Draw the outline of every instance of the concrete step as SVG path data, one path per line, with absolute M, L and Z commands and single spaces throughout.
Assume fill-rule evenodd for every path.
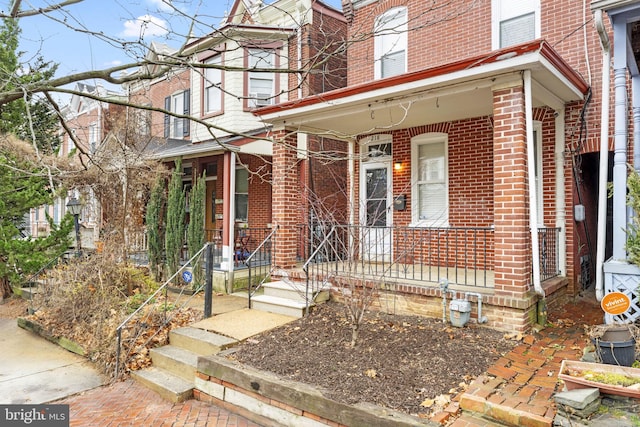
M 251 299 L 252 308 L 258 310 L 299 318 L 304 317 L 306 305 L 303 301 L 297 301 L 290 299 L 267 295 L 258 295 Z M 315 305 L 314 303 L 309 303 L 309 309 Z
M 131 372 L 131 377 L 150 389 L 156 392 L 165 399 L 175 403 L 183 402 L 192 398 L 193 394 L 194 384 L 193 380 L 190 382 L 169 373 L 163 370 L 151 367 L 145 369 Z
M 275 281 L 263 284 L 264 294 L 265 295 L 305 302 L 305 296 L 307 295 L 306 284 L 305 282 L 291 281 L 287 282 L 283 281 Z M 321 285 L 317 283 L 310 283 L 308 292 L 310 301 L 319 300 L 324 301 L 328 300 L 329 294 L 329 286 L 319 289 Z
M 167 371 L 169 373 L 182 378 L 192 384 L 195 378 L 197 365 L 197 359 L 199 355 L 191 351 L 172 345 L 155 348 L 150 350 L 150 354 L 154 367 Z
M 31 300 L 38 292 L 38 288 L 36 287 L 22 287 L 20 290 L 22 299 L 29 300 Z
M 170 341 L 171 345 L 185 349 L 200 355 L 207 355 L 216 354 L 238 343 L 235 339 L 197 328 L 189 327 L 184 327 L 175 329 L 170 332 Z

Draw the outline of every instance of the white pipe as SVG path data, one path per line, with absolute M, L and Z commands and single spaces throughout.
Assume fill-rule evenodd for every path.
M 465 295 L 465 300 L 468 300 L 468 296 L 470 295 L 472 296 L 476 296 L 478 300 L 478 305 L 477 322 L 480 324 L 488 322 L 488 318 L 486 316 L 482 316 L 482 295 L 479 293 L 470 292 L 466 292 Z
M 559 228 L 558 255 L 558 270 L 563 276 L 567 271 L 566 228 L 566 214 L 565 171 L 564 165 L 565 157 L 565 109 L 562 108 L 555 111 L 555 169 L 556 180 L 555 189 L 556 211 L 556 227 Z
M 532 105 L 531 70 L 524 70 L 524 77 L 525 114 L 526 122 L 526 135 L 527 163 L 529 194 L 529 217 L 531 239 L 532 255 L 533 283 L 535 291 L 538 295 L 545 296 L 544 290 L 541 285 L 540 270 L 539 241 L 538 236 L 537 197 L 535 175 L 534 147 Z
M 599 182 L 597 218 L 597 237 L 596 260 L 596 297 L 598 301 L 602 300 L 604 293 L 603 266 L 604 262 L 606 239 L 607 187 L 608 165 L 608 157 L 609 143 L 608 143 L 610 84 L 610 64 L 611 58 L 610 45 L 610 41 L 603 22 L 603 14 L 602 10 L 595 10 L 595 23 L 596 29 L 600 37 L 600 41 L 603 52 L 602 77 L 601 106 L 601 116 Z

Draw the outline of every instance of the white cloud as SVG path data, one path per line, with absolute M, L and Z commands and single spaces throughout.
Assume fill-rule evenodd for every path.
M 121 65 L 123 62 L 120 60 L 113 60 L 105 63 L 103 64 L 107 67 L 113 67 Z
M 171 2 L 170 0 L 147 0 L 147 1 L 151 6 L 156 8 L 160 11 L 169 12 L 175 10 L 170 6 Z
M 166 21 L 150 15 L 144 15 L 132 20 L 125 21 L 124 26 L 124 30 L 121 32 L 121 36 L 126 37 L 136 37 L 161 36 L 167 34 L 168 31 Z

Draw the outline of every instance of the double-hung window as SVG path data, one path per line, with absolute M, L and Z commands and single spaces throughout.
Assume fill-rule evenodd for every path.
M 177 117 L 170 114 L 165 114 L 164 131 L 164 136 L 168 138 L 182 138 L 185 136 L 189 135 L 189 118 Z M 169 111 L 169 112 L 186 116 L 190 115 L 190 90 L 179 92 L 165 98 L 165 110 Z
M 424 134 L 416 136 L 411 140 L 412 150 L 412 181 L 416 183 L 412 187 L 412 222 L 417 225 L 430 226 L 448 226 L 448 177 L 447 154 L 447 138 L 445 134 L 435 134 Z
M 254 108 L 273 104 L 275 93 L 275 73 L 267 72 L 263 72 L 249 71 L 248 76 L 248 89 L 249 107 Z M 276 65 L 276 57 L 274 49 L 254 49 L 248 49 L 248 62 L 249 70 L 254 69 L 274 69 Z
M 220 68 L 204 68 L 203 77 L 204 99 L 204 103 L 203 110 L 204 114 L 210 114 L 222 111 L 222 72 Z M 217 55 L 207 60 L 205 64 L 209 66 L 221 66 L 221 56 Z
M 407 69 L 407 7 L 397 7 L 387 11 L 376 19 L 374 31 L 374 38 L 375 68 L 374 75 L 376 79 L 394 76 L 405 73 Z
M 248 171 L 244 168 L 237 168 L 235 178 L 235 220 L 239 222 L 248 222 Z
M 95 154 L 95 153 L 97 149 L 99 134 L 98 136 L 98 124 L 99 123 L 95 122 L 89 125 L 89 149 L 91 154 Z
M 493 0 L 492 5 L 492 43 L 493 49 L 498 49 L 533 40 L 540 37 L 541 30 L 540 19 L 540 0 Z

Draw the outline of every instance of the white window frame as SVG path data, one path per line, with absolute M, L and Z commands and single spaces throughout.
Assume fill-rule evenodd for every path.
M 501 23 L 532 13 L 534 14 L 534 36 L 532 40 L 537 39 L 541 37 L 541 13 L 540 0 L 492 0 L 492 49 L 496 50 L 506 46 L 500 46 Z
M 254 72 L 248 71 L 248 78 L 247 86 L 248 94 L 248 107 L 253 108 L 270 105 L 274 105 L 275 93 L 275 88 L 276 84 L 275 73 L 259 72 Z M 268 69 L 276 67 L 276 54 L 275 49 L 247 48 L 248 62 L 248 68 Z M 269 83 L 270 87 L 268 91 L 258 88 L 258 81 L 264 84 Z
M 411 165 L 412 185 L 411 191 L 412 221 L 411 225 L 418 227 L 445 227 L 449 225 L 449 181 L 448 158 L 448 135 L 445 133 L 427 133 L 414 136 L 411 140 Z M 420 218 L 420 197 L 419 186 L 423 183 L 420 179 L 419 151 L 419 147 L 426 144 L 437 144 L 435 143 L 443 144 L 444 175 L 440 181 L 444 184 L 445 212 L 437 218 Z
M 98 122 L 92 122 L 89 126 L 89 150 L 91 154 L 95 154 L 95 153 L 97 149 L 99 138 L 99 133 Z
M 170 115 L 170 138 L 180 138 L 184 137 L 184 119 Z M 171 112 L 178 114 L 184 114 L 184 92 L 182 91 L 171 96 Z
M 247 169 L 243 167 L 237 167 L 235 173 L 235 179 L 234 212 L 235 222 L 246 223 L 248 222 L 249 208 L 249 174 Z M 240 218 L 238 215 L 238 196 L 242 196 L 246 197 L 246 203 L 247 207 L 246 212 L 246 218 Z M 246 192 L 238 192 L 238 182 L 246 172 Z
M 223 91 L 221 90 L 222 86 L 222 70 L 218 68 L 205 68 L 203 72 L 203 87 L 204 97 L 203 110 L 204 114 L 210 114 L 222 111 L 222 105 Z M 217 55 L 211 58 L 210 58 L 205 61 L 205 65 L 222 65 L 222 60 L 221 55 Z
M 374 78 L 379 79 L 393 76 L 403 74 L 407 72 L 408 31 L 407 16 L 407 8 L 403 6 L 390 9 L 376 18 L 374 29 Z M 392 55 L 401 53 L 404 52 L 403 64 L 398 72 L 388 75 L 384 75 L 383 71 L 384 67 L 384 59 Z

